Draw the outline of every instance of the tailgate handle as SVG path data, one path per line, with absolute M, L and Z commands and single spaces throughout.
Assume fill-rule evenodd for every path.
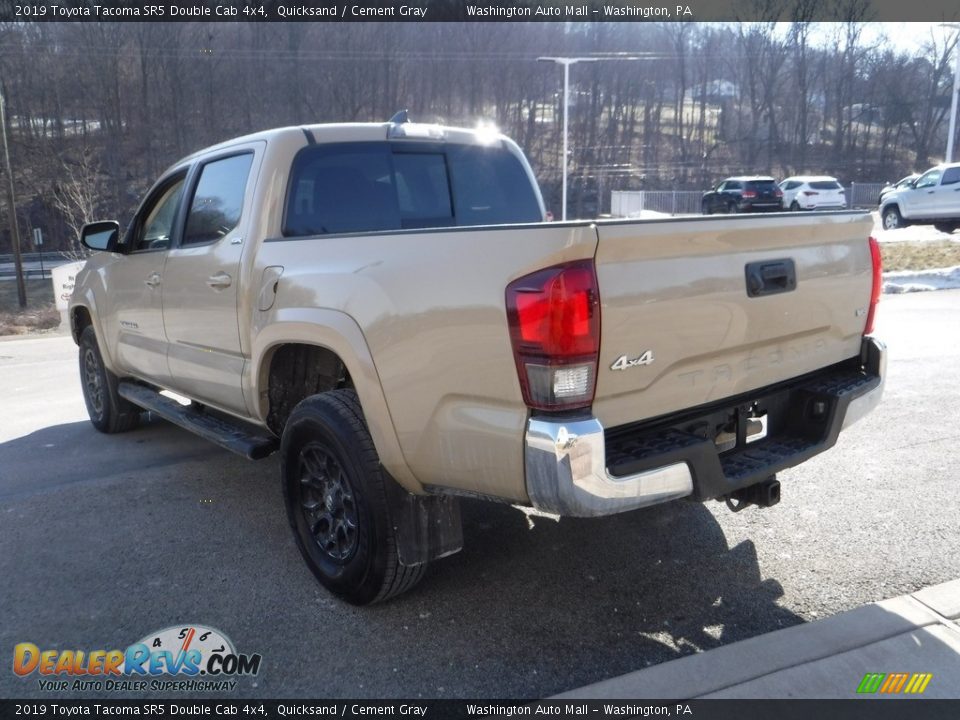
M 749 297 L 756 297 L 792 291 L 796 288 L 796 274 L 794 261 L 790 259 L 765 261 L 747 264 L 745 269 L 747 292 Z

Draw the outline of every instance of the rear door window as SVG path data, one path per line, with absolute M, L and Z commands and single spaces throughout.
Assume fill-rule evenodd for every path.
M 946 168 L 943 174 L 941 185 L 951 185 L 960 182 L 960 167 Z
M 203 167 L 192 198 L 182 245 L 193 245 L 216 241 L 235 229 L 240 220 L 247 181 L 253 158 L 252 152 L 207 162 Z

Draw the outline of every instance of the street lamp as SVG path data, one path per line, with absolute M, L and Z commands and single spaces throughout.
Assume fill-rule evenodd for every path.
M 952 23 L 943 23 L 940 27 L 946 27 L 958 30 L 958 35 L 954 50 L 956 55 L 949 127 L 945 162 L 949 163 L 953 161 L 953 149 L 957 115 L 958 95 L 960 95 L 960 25 Z
M 562 65 L 564 74 L 563 105 L 563 127 L 562 176 L 562 209 L 561 218 L 564 222 L 567 218 L 567 188 L 568 166 L 568 116 L 569 94 L 569 70 L 571 65 L 580 62 L 595 62 L 599 58 L 575 57 L 539 57 L 537 62 L 550 62 Z
M 657 59 L 661 57 L 655 53 L 641 53 L 637 54 L 617 53 L 612 53 L 607 55 L 584 57 L 562 57 L 546 56 L 537 58 L 538 62 L 549 62 L 562 65 L 564 72 L 563 113 L 563 145 L 562 168 L 562 207 L 561 220 L 567 220 L 567 187 L 568 165 L 568 117 L 569 95 L 569 73 L 571 65 L 582 62 L 617 61 L 628 61 Z

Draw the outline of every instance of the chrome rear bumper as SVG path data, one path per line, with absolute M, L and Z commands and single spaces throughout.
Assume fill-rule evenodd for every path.
M 690 462 L 675 462 L 621 477 L 614 477 L 607 470 L 605 431 L 600 421 L 592 417 L 558 420 L 547 418 L 529 418 L 527 426 L 525 444 L 526 487 L 532 505 L 542 511 L 561 515 L 587 517 L 619 513 L 692 495 L 703 495 L 703 487 L 724 482 L 722 461 L 716 463 L 717 472 L 697 474 L 699 492 L 695 493 L 694 476 L 690 469 L 701 461 L 689 458 Z M 882 396 L 886 372 L 886 348 L 881 342 L 869 337 L 863 339 L 861 387 L 837 399 L 837 407 L 823 433 L 822 439 L 797 455 L 793 464 L 787 456 L 770 459 L 770 475 L 832 446 L 841 429 L 848 427 L 874 409 Z M 737 479 L 727 477 L 729 491 L 737 489 Z

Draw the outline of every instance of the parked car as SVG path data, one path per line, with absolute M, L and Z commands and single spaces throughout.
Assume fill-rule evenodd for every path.
M 950 233 L 960 226 L 960 163 L 952 163 L 939 165 L 925 172 L 913 182 L 904 187 L 890 192 L 883 196 L 880 206 L 880 212 L 883 228 L 887 230 L 897 229 L 913 224 L 933 225 L 941 232 Z
M 150 189 L 125 234 L 115 220 L 85 225 L 81 242 L 95 252 L 78 275 L 69 310 L 86 407 L 93 426 L 104 434 L 134 430 L 144 409 L 253 460 L 276 452 L 288 519 L 301 554 L 321 583 L 337 596 L 359 605 L 384 600 L 416 585 L 429 563 L 457 552 L 463 543 L 458 496 L 494 500 L 564 516 L 605 516 L 683 498 L 768 507 L 780 500 L 776 474 L 832 447 L 843 430 L 878 404 L 884 383 L 885 347 L 871 335 L 881 287 L 880 256 L 869 214 L 771 218 L 737 217 L 548 223 L 536 178 L 516 144 L 502 136 L 448 127 L 395 123 L 291 126 L 231 140 L 178 161 Z M 165 388 L 194 402 L 184 406 L 160 392 Z
M 782 191 L 777 186 L 774 178 L 767 176 L 744 176 L 728 178 L 719 183 L 710 191 L 703 195 L 701 206 L 703 214 L 778 211 L 783 209 Z
M 915 180 L 920 177 L 919 173 L 913 173 L 899 180 L 895 183 L 884 186 L 881 190 L 878 197 L 878 206 L 882 203 L 885 195 L 894 190 L 895 190 L 907 187 Z
M 846 199 L 844 187 L 835 178 L 827 176 L 796 176 L 785 179 L 778 185 L 783 193 L 783 205 L 791 210 L 842 209 L 846 208 Z

